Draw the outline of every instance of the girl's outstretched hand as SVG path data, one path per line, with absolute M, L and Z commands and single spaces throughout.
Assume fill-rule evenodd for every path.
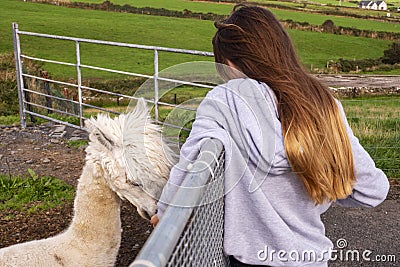
M 156 214 L 152 216 L 150 222 L 152 224 L 153 228 L 156 227 L 157 223 L 158 225 L 159 220 L 157 214 Z

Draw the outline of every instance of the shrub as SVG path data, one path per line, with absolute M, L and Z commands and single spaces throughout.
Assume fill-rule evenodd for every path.
M 384 51 L 384 55 L 382 59 L 382 62 L 386 64 L 392 64 L 400 63 L 400 43 L 394 42 L 393 42 L 390 48 Z
M 366 71 L 371 68 L 375 66 L 381 65 L 382 63 L 380 59 L 370 59 L 352 60 L 348 60 L 341 58 L 339 59 L 339 63 L 341 66 L 341 71 L 344 72 L 356 71 L 359 70 Z
M 322 25 L 322 26 L 324 30 L 324 32 L 331 33 L 333 33 L 335 28 L 334 22 L 331 20 L 329 19 L 325 21 Z
M 0 83 L 0 116 L 3 116 L 14 115 L 18 113 L 18 97 L 16 81 L 6 80 L 1 80 Z
M 14 115 L 18 113 L 18 96 L 16 78 L 15 72 L 14 57 L 12 53 L 0 55 L 0 116 Z
M 14 56 L 11 52 L 6 54 L 0 54 L 0 116 L 5 116 L 18 114 L 19 106 L 18 94 L 16 78 Z M 31 60 L 24 60 L 23 71 L 25 73 L 36 75 L 41 72 L 41 66 Z

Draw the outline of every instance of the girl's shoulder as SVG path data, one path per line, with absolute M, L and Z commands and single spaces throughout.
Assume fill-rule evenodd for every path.
M 223 105 L 229 107 L 233 110 L 240 111 L 241 114 L 246 114 L 246 110 L 252 113 L 262 114 L 267 109 L 278 118 L 277 103 L 275 94 L 271 88 L 266 84 L 250 78 L 241 78 L 239 79 L 233 79 L 223 84 L 217 86 L 210 91 L 205 98 L 205 102 L 214 106 L 219 106 Z
M 223 84 L 217 86 L 212 89 L 208 93 L 206 97 L 211 98 L 232 97 L 238 97 L 242 98 L 253 97 L 258 97 L 261 93 L 265 94 L 268 90 L 268 94 L 274 94 L 272 90 L 265 84 L 256 80 L 249 78 L 239 78 L 230 80 Z

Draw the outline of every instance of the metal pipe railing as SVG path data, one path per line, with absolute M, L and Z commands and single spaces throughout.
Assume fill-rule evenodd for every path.
M 159 123 L 159 105 L 173 106 L 179 109 L 191 109 L 186 107 L 182 107 L 159 101 L 159 81 L 164 81 L 174 83 L 178 85 L 186 85 L 211 89 L 214 86 L 194 82 L 163 77 L 159 76 L 159 51 L 166 52 L 187 54 L 211 57 L 214 53 L 202 51 L 182 49 L 124 43 L 63 36 L 24 31 L 18 30 L 18 23 L 13 23 L 12 27 L 14 46 L 14 50 L 17 74 L 18 93 L 19 97 L 21 126 L 26 128 L 26 117 L 27 111 L 25 97 L 25 93 L 30 93 L 32 92 L 24 88 L 24 77 L 77 88 L 78 94 L 76 101 L 79 108 L 79 128 L 83 128 L 84 118 L 84 107 L 89 106 L 93 107 L 93 105 L 85 104 L 83 100 L 83 89 L 106 94 L 132 99 L 137 99 L 134 97 L 89 87 L 82 84 L 82 68 L 97 70 L 126 75 L 150 79 L 154 79 L 154 98 L 151 102 L 154 104 L 155 120 Z M 153 57 L 154 71 L 153 75 L 144 74 L 119 70 L 110 69 L 97 66 L 82 64 L 81 59 L 81 43 L 86 43 L 148 50 L 152 50 L 154 54 Z M 58 61 L 54 60 L 41 58 L 22 54 L 20 42 L 20 35 L 24 35 L 69 41 L 75 42 L 75 53 L 76 63 Z M 22 59 L 27 59 L 49 63 L 76 67 L 76 77 L 77 83 L 65 82 L 45 77 L 40 77 L 23 72 L 22 63 Z M 29 109 L 29 115 L 37 116 L 43 118 L 51 118 Z M 97 107 L 98 110 L 116 113 L 104 108 Z M 64 113 L 52 107 L 47 108 L 55 112 Z M 35 105 L 29 100 L 29 108 Z
M 172 205 L 168 207 L 159 223 L 130 267 L 144 267 L 153 266 L 162 267 L 167 265 L 174 251 L 180 251 L 182 237 L 186 235 L 188 231 L 200 231 L 188 226 L 188 222 L 195 223 L 196 219 L 195 213 L 200 209 L 209 209 L 209 205 L 218 205 L 214 212 L 208 216 L 219 216 L 219 218 L 212 220 L 209 218 L 201 218 L 200 224 L 207 224 L 207 222 L 215 221 L 219 224 L 211 224 L 207 227 L 209 231 L 205 231 L 197 234 L 206 238 L 209 232 L 219 233 L 214 239 L 215 245 L 219 247 L 220 251 L 213 251 L 218 255 L 223 257 L 222 247 L 223 237 L 223 191 L 223 179 L 223 145 L 219 140 L 213 139 L 208 139 L 202 146 L 199 156 L 188 173 L 175 195 L 172 201 Z M 209 260 L 211 263 L 217 259 L 207 258 L 207 255 L 193 255 L 191 260 L 186 254 L 179 258 L 186 258 L 190 261 L 194 261 L 196 257 L 201 257 L 203 261 Z M 215 196 L 205 201 L 206 192 L 213 192 Z M 196 265 L 191 264 L 191 266 L 212 266 L 202 263 L 203 265 Z M 216 231 L 211 231 L 211 227 L 219 227 Z M 186 266 L 175 263 L 171 266 Z M 194 246 L 197 244 L 184 244 L 187 246 Z

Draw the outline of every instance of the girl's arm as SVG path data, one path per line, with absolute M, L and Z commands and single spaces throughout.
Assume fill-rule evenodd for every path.
M 383 171 L 376 167 L 373 160 L 365 149 L 360 145 L 358 138 L 354 136 L 353 132 L 350 127 L 347 120 L 342 106 L 338 100 L 337 103 L 347 130 L 352 148 L 354 163 L 356 181 L 351 195 L 344 199 L 337 200 L 337 203 L 342 206 L 351 207 L 363 206 L 366 207 L 375 207 L 384 201 L 387 195 L 389 188 L 389 181 Z

